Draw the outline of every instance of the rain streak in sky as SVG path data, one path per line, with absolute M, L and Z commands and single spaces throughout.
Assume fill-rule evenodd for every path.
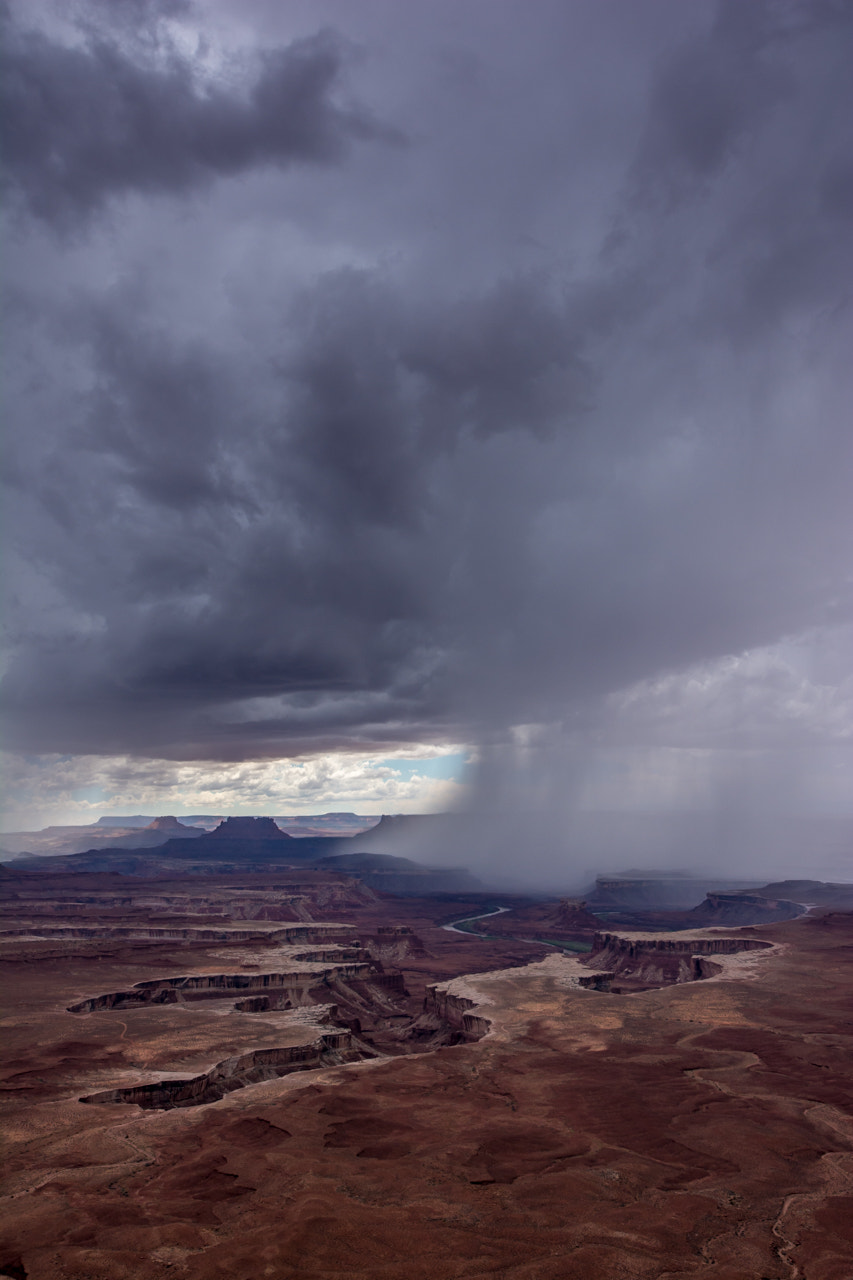
M 825 866 L 839 874 L 837 831 L 851 820 L 851 285 L 853 278 L 853 7 L 845 0 L 608 0 L 471 0 L 402 5 L 393 0 L 120 0 L 3 3 L 0 88 L 5 190 L 4 735 L 9 827 L 92 821 L 102 812 L 415 812 L 456 808 L 507 815 L 505 847 L 489 836 L 502 867 L 521 859 L 556 877 L 572 839 L 617 866 L 617 848 L 589 833 L 597 813 L 618 833 L 644 827 L 643 857 L 774 868 L 768 832 L 833 828 Z

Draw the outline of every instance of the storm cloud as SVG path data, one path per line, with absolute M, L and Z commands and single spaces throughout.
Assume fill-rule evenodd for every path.
M 8 459 L 6 746 L 20 753 L 218 762 L 393 750 L 404 744 L 470 743 L 495 770 L 481 781 L 483 804 L 506 792 L 521 732 L 551 790 L 571 773 L 573 797 L 598 784 L 581 775 L 589 753 L 849 744 L 847 705 L 842 636 L 849 625 L 851 148 L 853 11 L 847 3 L 541 4 L 533 17 L 517 3 L 243 5 L 77 6 L 73 23 L 46 3 L 8 10 L 5 149 L 13 202 L 7 317 L 7 401 L 16 426 Z
M 67 45 L 38 30 L 21 30 L 4 12 L 0 89 L 5 164 L 12 191 L 22 197 L 35 216 L 54 222 L 92 213 L 112 195 L 132 191 L 149 194 L 186 192 L 211 180 L 266 165 L 286 166 L 295 163 L 329 163 L 339 159 L 355 138 L 395 137 L 391 128 L 380 129 L 363 110 L 334 100 L 345 58 L 345 44 L 330 31 L 322 31 L 279 48 L 257 51 L 250 69 L 237 65 L 214 79 L 200 76 L 201 65 L 158 36 L 151 17 L 170 9 L 154 5 L 148 13 L 137 5 L 135 27 L 123 26 L 115 34 L 79 25 L 79 41 Z M 191 10 L 174 5 L 176 14 Z

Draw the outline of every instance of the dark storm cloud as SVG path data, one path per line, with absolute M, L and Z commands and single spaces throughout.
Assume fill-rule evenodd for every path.
M 201 717 L 185 750 L 203 753 L 211 737 L 222 751 L 231 732 L 302 741 L 377 718 L 389 743 L 412 730 L 412 717 L 443 720 L 448 694 L 437 687 L 424 707 L 441 644 L 456 643 L 458 620 L 440 618 L 470 507 L 450 508 L 435 479 L 469 441 L 501 433 L 518 437 L 520 421 L 534 438 L 571 428 L 582 370 L 564 314 L 533 281 L 501 282 L 485 296 L 459 301 L 443 330 L 438 315 L 412 307 L 374 273 L 347 270 L 329 275 L 298 298 L 288 318 L 293 344 L 278 370 L 279 414 L 261 417 L 246 397 L 242 370 L 127 321 L 127 299 L 77 312 L 79 344 L 90 360 L 90 388 L 73 438 L 75 482 L 70 493 L 52 471 L 30 463 L 30 483 L 19 490 L 52 525 L 39 532 L 56 551 L 57 525 L 74 526 L 76 535 L 60 552 L 65 587 L 87 614 L 112 616 L 109 631 L 65 639 L 52 651 L 46 672 L 33 651 L 22 657 L 12 697 L 40 738 L 38 703 L 49 720 L 67 702 L 68 749 L 82 749 L 99 720 L 99 703 L 119 722 L 112 750 L 135 733 L 174 734 L 173 717 Z M 205 711 L 241 699 L 274 695 L 297 700 L 266 711 L 267 723 L 231 729 L 206 723 Z
M 648 130 L 642 160 L 655 184 L 669 179 L 678 184 L 690 179 L 707 179 L 720 170 L 755 124 L 792 88 L 789 72 L 765 56 L 769 42 L 782 37 L 783 7 L 760 3 L 744 5 L 734 0 L 722 0 L 708 34 L 680 50 L 663 69 L 651 95 Z
M 5 697 L 11 742 L 28 751 L 122 752 L 226 759 L 415 740 L 501 742 L 512 724 L 562 721 L 619 736 L 598 700 L 634 682 L 844 619 L 849 613 L 840 530 L 845 527 L 850 253 L 846 198 L 849 104 L 843 7 L 760 5 L 649 5 L 649 30 L 635 39 L 636 6 L 544 6 L 541 28 L 510 4 L 486 35 L 487 8 L 459 17 L 457 66 L 477 65 L 477 77 L 450 79 L 395 7 L 385 10 L 405 67 L 367 66 L 358 95 L 417 141 L 407 148 L 363 148 L 344 166 L 257 173 L 274 162 L 327 159 L 369 125 L 332 102 L 341 53 L 326 37 L 302 39 L 269 56 L 245 96 L 197 89 L 186 61 L 144 67 L 104 37 L 73 48 L 25 35 L 15 57 L 68 104 L 57 171 L 47 161 L 57 126 L 36 115 L 23 179 L 36 211 L 89 209 L 114 191 L 184 191 L 210 174 L 241 174 L 241 184 L 220 183 L 204 206 L 139 201 L 124 224 L 61 257 L 44 229 L 18 235 L 24 264 L 17 302 L 23 335 L 13 367 L 19 418 L 11 513 L 20 546 Z M 368 47 L 374 33 L 329 4 L 322 15 Z M 95 114 L 91 138 L 77 130 L 84 100 Z M 135 103 L 133 112 L 107 111 L 104 102 Z
M 354 139 L 395 137 L 358 107 L 338 101 L 346 46 L 329 30 L 261 53 L 235 84 L 234 67 L 217 82 L 200 83 L 191 60 L 174 48 L 157 48 L 143 63 L 133 57 L 117 38 L 92 30 L 84 43 L 68 47 L 42 32 L 21 30 L 4 14 L 0 74 L 0 109 L 6 177 L 38 218 L 63 221 L 91 212 L 114 194 L 187 192 L 217 176 L 231 176 L 261 165 L 285 167 L 294 163 L 328 163 L 340 159 Z M 119 14 L 130 27 L 134 14 L 119 6 Z

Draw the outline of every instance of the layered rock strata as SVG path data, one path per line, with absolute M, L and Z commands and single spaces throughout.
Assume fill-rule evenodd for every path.
M 229 1093 L 252 1084 L 281 1077 L 290 1073 L 352 1062 L 377 1055 L 364 1045 L 354 1046 L 351 1030 L 335 1027 L 310 1044 L 258 1050 L 224 1060 L 206 1072 L 191 1078 L 162 1080 L 155 1083 L 99 1092 L 79 1098 L 81 1102 L 91 1104 L 133 1104 L 143 1108 L 164 1110 L 201 1105 L 217 1101 Z
M 722 968 L 711 960 L 710 956 L 734 955 L 742 952 L 767 950 L 772 944 L 754 938 L 669 935 L 665 937 L 647 937 L 600 932 L 594 935 L 592 952 L 587 963 L 599 970 L 607 970 L 579 980 L 582 986 L 615 994 L 705 979 L 720 973 Z
M 67 1008 L 70 1013 L 89 1013 L 99 1010 L 132 1008 L 148 1004 L 160 1004 L 221 998 L 223 994 L 235 991 L 274 991 L 287 993 L 292 1004 L 311 1004 L 307 994 L 311 988 L 321 983 L 331 983 L 340 978 L 359 978 L 370 974 L 373 966 L 368 960 L 349 963 L 340 963 L 331 968 L 315 971 L 309 969 L 289 972 L 190 975 L 139 982 L 127 991 L 113 992 L 81 1001 Z
M 424 1002 L 424 1018 L 421 1025 L 428 1025 L 431 1018 L 437 1026 L 443 1023 L 455 1029 L 460 1034 L 459 1038 L 468 1041 L 475 1041 L 480 1039 L 490 1031 L 491 1021 L 479 1013 L 472 1013 L 471 1010 L 479 1008 L 476 1001 L 449 989 L 448 985 L 435 984 L 428 987 Z

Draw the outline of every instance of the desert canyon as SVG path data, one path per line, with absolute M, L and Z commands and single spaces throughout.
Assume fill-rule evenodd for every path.
M 297 858 L 306 841 L 240 843 L 231 833 L 201 874 L 197 839 L 191 869 L 162 864 L 162 846 L 146 849 L 148 872 L 77 869 L 86 856 L 13 860 L 1 870 L 5 1145 L 0 1274 L 15 1280 L 244 1277 L 577 1280 L 613 1279 L 850 1280 L 853 1251 L 853 1023 L 853 914 L 846 887 L 811 884 L 812 905 L 784 898 L 783 885 L 740 894 L 713 893 L 693 912 L 651 911 L 645 925 L 623 882 L 621 907 L 633 928 L 576 901 L 535 901 L 481 892 L 396 895 L 373 887 L 382 858 L 364 859 L 364 879 Z M 595 893 L 614 895 L 613 883 L 600 881 Z

